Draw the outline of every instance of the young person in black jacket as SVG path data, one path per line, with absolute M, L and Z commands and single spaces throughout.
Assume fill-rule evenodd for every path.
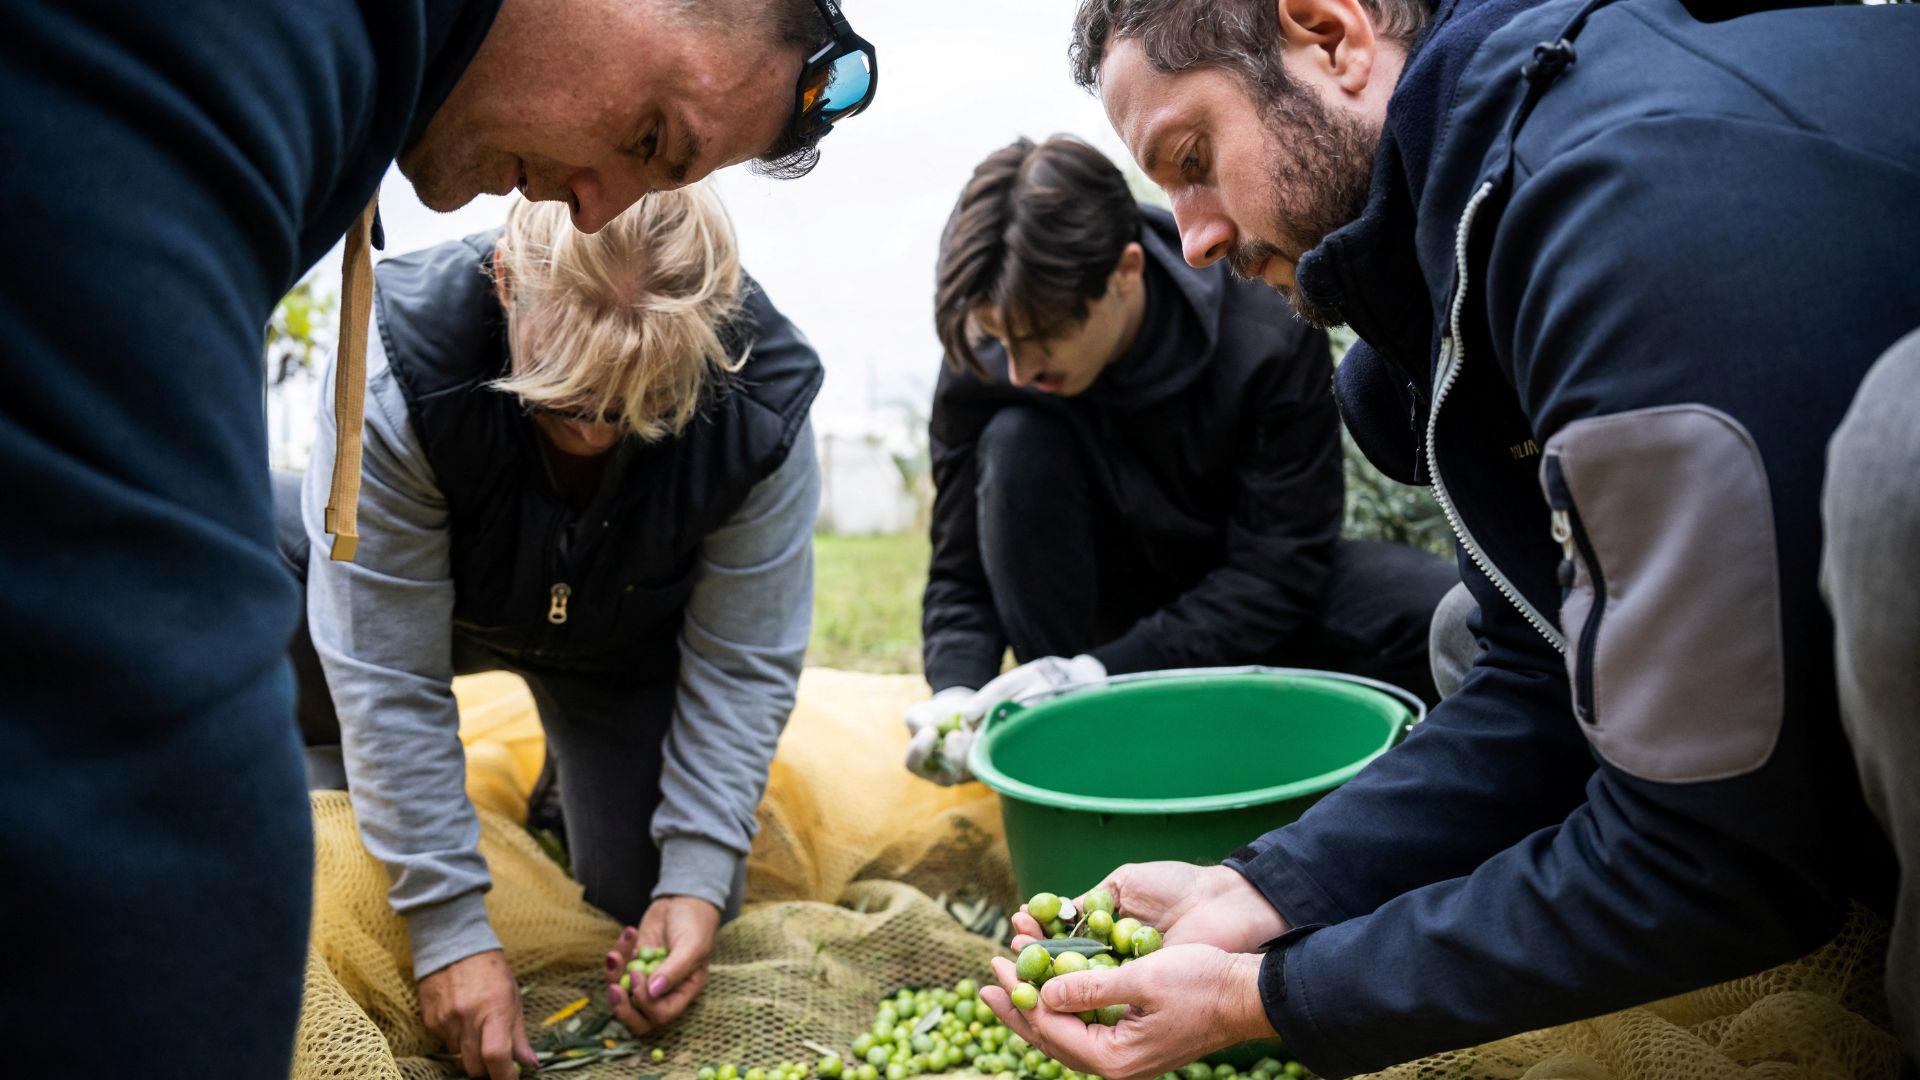
M 1121 172 L 1095 149 L 1069 137 L 1038 143 L 1023 139 L 986 158 L 965 188 L 942 239 L 936 319 L 946 361 L 936 389 L 930 427 L 934 477 L 933 552 L 923 610 L 925 666 L 935 699 L 909 709 L 909 768 L 943 782 L 961 781 L 973 724 L 996 703 L 1033 689 L 1145 670 L 1259 663 L 1332 669 L 1387 680 L 1430 698 L 1427 627 L 1438 600 L 1459 577 L 1443 559 L 1394 545 L 1341 540 L 1342 459 L 1326 335 L 1298 320 L 1272 291 L 1185 265 L 1171 214 L 1137 204 Z M 970 723 L 943 738 L 937 728 L 957 712 Z M 1001 676 L 1002 654 L 1010 644 L 1021 667 Z

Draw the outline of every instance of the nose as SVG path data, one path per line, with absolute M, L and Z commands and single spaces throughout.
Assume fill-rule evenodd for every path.
M 569 434 L 581 445 L 591 448 L 596 451 L 604 450 L 618 440 L 619 434 L 618 430 L 610 425 L 593 421 L 567 420 L 564 424 Z
M 1018 353 L 1009 348 L 1008 353 L 1008 372 L 1009 382 L 1015 387 L 1024 387 L 1031 382 L 1037 366 L 1030 363 L 1023 363 Z
M 595 233 L 646 195 L 651 188 L 645 177 L 637 172 L 615 172 L 583 168 L 567 178 L 566 185 L 572 195 L 573 221 L 576 228 L 583 233 Z
M 1197 195 L 1187 194 L 1171 199 L 1186 261 L 1195 268 L 1205 268 L 1227 256 L 1232 250 L 1235 233 L 1231 220 L 1215 206 Z

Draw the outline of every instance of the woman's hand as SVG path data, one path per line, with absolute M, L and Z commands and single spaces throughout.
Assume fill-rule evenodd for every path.
M 656 899 L 647 909 L 639 925 L 625 930 L 606 958 L 609 1000 L 616 1017 L 634 1034 L 645 1034 L 672 1021 L 682 1014 L 706 987 L 713 944 L 720 924 L 720 910 L 710 902 L 692 897 L 669 896 Z M 652 976 L 637 976 L 630 994 L 618 986 L 618 979 L 641 947 L 666 948 L 669 954 Z

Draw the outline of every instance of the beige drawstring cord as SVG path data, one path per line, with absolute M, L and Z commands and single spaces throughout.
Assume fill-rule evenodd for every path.
M 358 545 L 357 508 L 361 478 L 365 383 L 365 363 L 373 290 L 371 244 L 378 199 L 377 192 L 345 237 L 339 346 L 335 375 L 335 453 L 324 530 L 333 536 L 331 560 L 353 562 Z

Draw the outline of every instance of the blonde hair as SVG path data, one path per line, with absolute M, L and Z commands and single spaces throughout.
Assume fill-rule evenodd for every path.
M 500 283 L 513 364 L 510 374 L 489 384 L 532 405 L 607 418 L 644 442 L 679 434 L 698 412 L 709 378 L 736 372 L 747 358 L 730 356 L 723 332 L 741 310 L 742 277 L 732 224 L 717 195 L 703 183 L 674 191 L 652 193 L 592 235 L 576 231 L 565 202 L 532 203 L 517 197 L 510 208 L 495 262 L 496 280 Z

